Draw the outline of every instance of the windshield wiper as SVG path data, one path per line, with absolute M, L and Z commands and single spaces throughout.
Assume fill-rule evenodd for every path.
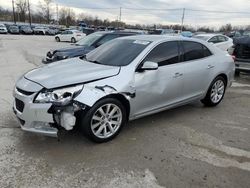
M 91 62 L 97 64 L 103 64 L 100 62 L 95 60 L 95 61 L 85 59 L 89 62 Z

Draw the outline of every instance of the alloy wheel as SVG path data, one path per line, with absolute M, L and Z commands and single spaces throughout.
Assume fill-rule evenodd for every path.
M 99 138 L 108 138 L 112 136 L 117 132 L 120 127 L 122 123 L 122 117 L 123 117 L 121 109 L 116 105 L 114 104 L 113 104 L 110 103 L 106 104 L 97 109 L 93 115 L 91 121 L 91 129 L 94 135 Z
M 223 81 L 221 80 L 217 80 L 213 85 L 211 90 L 210 97 L 211 100 L 214 104 L 219 102 L 223 97 L 225 90 L 225 85 Z

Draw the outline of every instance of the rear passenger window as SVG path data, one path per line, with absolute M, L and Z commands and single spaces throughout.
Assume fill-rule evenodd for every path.
M 212 54 L 208 48 L 203 45 L 199 43 L 195 42 L 184 41 L 183 43 L 182 41 L 183 47 L 183 52 L 182 57 L 184 61 L 189 61 L 199 59 L 210 56 Z
M 147 56 L 144 60 L 144 62 L 146 61 L 150 61 L 158 63 L 159 66 L 162 66 L 170 64 L 178 63 L 179 61 L 179 52 L 178 43 L 175 41 L 171 42 L 168 42 L 162 43 L 155 47 Z

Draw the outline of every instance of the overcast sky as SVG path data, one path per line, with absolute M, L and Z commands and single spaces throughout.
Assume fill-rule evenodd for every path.
M 106 18 L 113 20 L 117 19 L 119 15 L 119 7 L 122 7 L 122 21 L 132 24 L 140 23 L 141 24 L 160 24 L 181 23 L 182 10 L 169 11 L 165 10 L 149 10 L 152 9 L 181 9 L 183 8 L 201 10 L 201 12 L 186 10 L 184 22 L 185 24 L 189 24 L 195 26 L 202 25 L 217 26 L 222 24 L 231 23 L 234 25 L 243 25 L 250 24 L 250 0 L 177 0 L 176 1 L 170 0 L 94 0 L 54 0 L 52 7 L 55 14 L 55 4 L 59 4 L 59 8 L 64 6 L 73 8 L 77 14 L 82 13 L 88 14 L 93 16 L 97 16 L 103 19 Z M 11 8 L 11 0 L 0 0 L 0 6 L 7 8 Z M 39 0 L 30 0 L 31 7 L 34 11 L 37 7 Z M 230 12 L 249 12 L 249 14 L 229 13 L 222 13 L 223 11 Z M 209 12 L 202 12 L 202 10 L 220 11 L 215 13 Z M 150 9 L 148 10 L 131 10 L 127 8 Z M 85 8 L 108 8 L 106 9 L 87 9 Z M 108 9 L 113 8 L 115 9 Z

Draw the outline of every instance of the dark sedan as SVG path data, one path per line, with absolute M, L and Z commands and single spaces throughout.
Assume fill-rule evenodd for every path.
M 19 27 L 15 25 L 11 25 L 10 27 L 9 25 L 8 31 L 9 33 L 14 34 L 19 34 Z
M 96 32 L 89 35 L 85 37 L 81 40 L 76 43 L 71 47 L 64 48 L 60 49 L 52 50 L 48 52 L 46 58 L 42 60 L 45 64 L 65 59 L 70 58 L 76 57 L 84 55 L 103 44 L 111 40 L 120 37 L 134 35 L 138 33 L 132 32 L 124 32 L 118 31 L 116 32 Z
M 26 25 L 21 25 L 23 26 L 19 26 L 19 30 L 21 34 L 33 34 L 33 31 L 30 26 Z

